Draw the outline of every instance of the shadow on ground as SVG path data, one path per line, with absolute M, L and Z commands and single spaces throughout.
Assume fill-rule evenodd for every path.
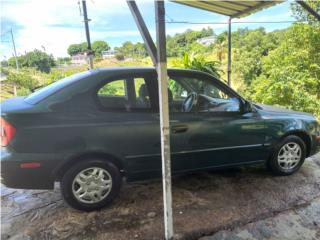
M 222 171 L 209 172 L 178 177 L 173 179 L 173 203 L 176 238 L 183 239 L 195 239 L 227 229 L 232 229 L 272 217 L 293 209 L 301 209 L 311 204 L 313 200 L 320 197 L 320 154 L 313 158 L 309 158 L 299 172 L 291 176 L 285 177 L 274 177 L 262 167 L 239 168 Z M 8 189 L 2 186 L 1 193 L 2 206 L 1 223 L 2 230 L 1 239 L 111 239 L 119 240 L 126 239 L 163 239 L 162 186 L 160 180 L 147 183 L 131 184 L 124 184 L 121 193 L 113 205 L 100 211 L 88 213 L 76 211 L 66 206 L 62 199 L 58 188 L 54 191 L 31 191 Z

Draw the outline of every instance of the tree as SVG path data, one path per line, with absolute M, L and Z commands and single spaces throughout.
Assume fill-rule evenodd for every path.
M 19 70 L 21 71 L 9 71 L 8 75 L 7 76 L 7 82 L 10 83 L 14 84 L 20 88 L 22 88 L 26 89 L 30 92 L 32 92 L 36 87 L 38 83 L 36 79 L 34 79 L 28 71 L 24 70 Z
M 72 56 L 85 52 L 87 49 L 87 43 L 85 42 L 78 44 L 72 44 L 68 47 L 67 51 L 70 56 Z
M 221 63 L 224 58 L 224 54 L 227 50 L 227 32 L 225 31 L 217 36 L 214 46 L 216 48 L 216 52 L 218 60 L 219 60 Z
M 103 41 L 96 41 L 92 43 L 92 49 L 96 57 L 97 56 L 102 56 L 102 52 L 110 49 L 110 48 L 107 42 Z
M 285 32 L 284 37 L 279 46 L 262 59 L 263 65 L 263 73 L 253 81 L 247 92 L 247 96 L 253 100 L 259 102 L 284 106 L 295 110 L 309 112 L 315 114 L 320 118 L 320 28 L 315 26 L 304 24 L 294 24 Z
M 145 57 L 147 56 L 147 52 L 144 44 L 139 42 L 137 43 L 132 43 L 131 41 L 127 41 L 123 43 L 121 47 L 116 47 L 115 49 L 119 55 L 120 55 L 124 57 Z
M 185 53 L 183 58 L 182 61 L 183 62 L 175 62 L 174 66 L 179 67 L 182 65 L 185 69 L 190 69 L 197 70 L 201 71 L 206 72 L 218 78 L 220 78 L 220 73 L 222 73 L 222 71 L 220 68 L 220 63 L 215 61 L 206 61 L 204 57 L 200 56 L 196 57 L 193 53 L 191 56 L 187 53 Z
M 302 21 L 307 21 L 311 24 L 319 24 L 319 21 L 312 15 L 299 4 L 295 2 L 294 2 L 292 3 L 291 4 L 291 8 L 294 16 L 297 20 Z M 320 11 L 320 1 L 310 0 L 305 0 L 307 4 L 317 12 L 319 13 Z
M 51 68 L 52 67 L 56 66 L 56 64 L 53 56 L 46 53 L 40 50 L 35 49 L 34 51 L 29 52 L 24 55 L 19 56 L 18 59 L 19 65 L 22 67 L 32 67 L 42 72 L 46 72 L 46 73 L 50 72 Z M 14 67 L 16 66 L 15 60 L 14 57 L 13 57 L 8 60 L 8 62 L 9 66 Z
M 204 46 L 195 44 L 197 39 L 214 35 L 213 29 L 209 28 L 205 28 L 200 31 L 194 31 L 189 29 L 182 33 L 175 34 L 174 36 L 167 36 L 167 54 L 170 58 L 171 57 L 183 56 L 185 52 L 193 52 L 197 53 L 204 52 L 205 47 Z
M 60 64 L 70 64 L 71 62 L 71 58 L 69 57 L 58 57 L 57 59 L 57 63 Z
M 246 84 L 250 84 L 252 80 L 259 76 L 262 72 L 262 57 L 268 55 L 269 52 L 277 47 L 279 43 L 281 38 L 282 32 L 278 31 L 278 32 L 267 33 L 264 28 L 260 28 L 252 30 L 245 28 L 232 33 L 232 42 L 233 50 L 235 50 L 233 56 L 234 59 L 232 69 L 240 74 Z

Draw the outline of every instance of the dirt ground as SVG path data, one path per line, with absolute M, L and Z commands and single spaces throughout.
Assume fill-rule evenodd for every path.
M 182 176 L 173 179 L 173 202 L 175 239 L 201 239 L 205 240 L 228 239 L 280 239 L 302 239 L 298 236 L 304 236 L 308 239 L 320 239 L 320 222 L 319 218 L 320 208 L 320 153 L 316 157 L 307 159 L 301 170 L 292 176 L 284 177 L 274 177 L 262 167 L 249 167 Z M 152 182 L 133 184 L 124 184 L 121 192 L 113 205 L 100 211 L 88 213 L 76 211 L 68 207 L 62 200 L 58 186 L 54 191 L 32 191 L 9 189 L 1 186 L 1 239 L 113 239 L 117 240 L 138 239 L 163 239 L 162 185 L 160 179 Z

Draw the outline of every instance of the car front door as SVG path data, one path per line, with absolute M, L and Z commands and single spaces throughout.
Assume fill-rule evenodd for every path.
M 171 128 L 172 155 L 173 171 L 185 171 L 215 167 L 249 163 L 256 162 L 266 159 L 267 153 L 264 145 L 265 129 L 264 122 L 260 117 L 258 113 L 254 111 L 244 113 L 241 108 L 240 100 L 238 95 L 223 84 L 216 80 L 206 75 L 197 73 L 171 73 L 169 83 L 170 124 Z M 194 93 L 197 97 L 191 108 L 188 102 Z

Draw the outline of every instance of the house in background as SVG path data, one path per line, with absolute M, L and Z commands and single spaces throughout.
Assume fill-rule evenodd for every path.
M 87 63 L 87 57 L 86 53 L 80 53 L 71 57 L 71 63 L 74 65 L 82 65 Z
M 206 37 L 198 39 L 197 42 L 205 46 L 208 46 L 214 43 L 216 39 L 216 37 L 214 36 L 208 36 L 210 37 Z
M 102 58 L 105 59 L 114 58 L 116 54 L 116 51 L 114 50 L 109 50 L 107 51 L 103 51 L 102 54 Z

